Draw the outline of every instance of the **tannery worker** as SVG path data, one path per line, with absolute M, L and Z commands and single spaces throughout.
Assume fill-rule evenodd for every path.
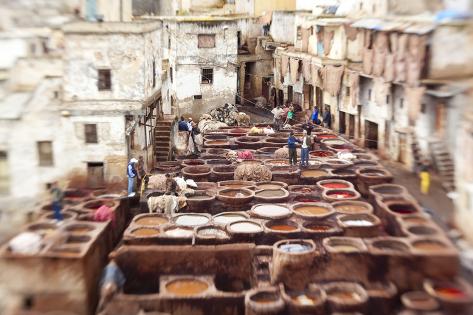
M 177 196 L 177 182 L 173 179 L 169 173 L 165 174 L 166 180 L 165 184 L 166 190 L 165 194 L 168 195 L 173 195 Z
M 129 162 L 127 167 L 128 187 L 128 194 L 129 196 L 133 196 L 135 192 L 134 193 L 135 187 L 135 181 L 137 177 L 138 174 L 136 169 L 135 167 L 138 160 L 134 158 L 131 158 Z
M 326 108 L 324 113 L 323 120 L 324 126 L 327 128 L 331 128 L 331 114 L 329 108 Z
M 289 136 L 288 139 L 289 160 L 289 164 L 292 165 L 296 165 L 297 163 L 297 152 L 296 143 L 301 143 L 301 141 L 296 138 L 295 137 L 293 132 L 291 131 Z
M 63 216 L 61 212 L 63 206 L 63 202 L 64 194 L 62 190 L 59 187 L 57 182 L 53 182 L 51 186 L 51 190 L 50 190 L 52 197 L 52 207 L 54 215 L 54 219 L 58 221 L 62 221 L 63 220 Z
M 178 131 L 189 131 L 188 125 L 183 116 L 181 116 L 180 121 L 178 123 Z
M 318 124 L 318 119 L 319 121 L 318 117 L 319 113 L 318 108 L 319 107 L 315 106 L 312 113 L 311 118 L 313 124 Z
M 116 294 L 122 292 L 126 279 L 121 270 L 113 259 L 104 269 L 100 283 L 100 299 L 98 307 L 98 311 L 102 311 L 103 309 L 113 297 Z
M 302 148 L 301 153 L 301 166 L 303 167 L 307 167 L 309 164 L 309 152 L 312 147 L 312 139 L 311 137 L 306 130 L 303 130 Z

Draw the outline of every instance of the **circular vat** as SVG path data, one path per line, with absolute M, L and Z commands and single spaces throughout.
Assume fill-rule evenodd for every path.
M 176 215 L 173 219 L 174 223 L 178 226 L 183 226 L 192 227 L 201 226 L 209 223 L 210 219 L 208 215 L 195 213 L 188 213 L 186 214 L 182 214 Z
M 422 225 L 415 225 L 407 228 L 408 233 L 418 236 L 432 236 L 440 233 L 439 232 L 436 228 L 430 226 Z
M 391 203 L 388 205 L 388 209 L 393 212 L 400 215 L 408 215 L 413 214 L 418 212 L 417 208 L 413 205 L 410 203 L 402 202 L 404 203 Z
M 194 235 L 194 230 L 192 227 L 176 226 L 171 225 L 164 228 L 163 234 L 166 236 L 173 238 L 192 238 Z
M 289 220 L 270 220 L 272 221 L 268 221 L 264 224 L 266 228 L 274 232 L 283 233 L 287 233 L 296 232 L 300 229 L 297 223 L 293 221 Z
M 449 247 L 446 243 L 440 240 L 436 239 L 426 238 L 421 238 L 423 239 L 419 239 L 412 241 L 411 240 L 411 244 L 414 249 L 418 251 L 427 252 L 433 252 L 444 251 L 448 249 Z
M 133 222 L 138 225 L 149 226 L 157 226 L 165 224 L 169 222 L 169 220 L 166 216 L 157 214 L 142 214 L 144 215 L 139 215 L 134 218 Z
M 322 180 L 317 183 L 317 186 L 321 187 L 323 189 L 344 189 L 353 188 L 353 186 L 350 182 L 342 180 Z
M 252 207 L 252 212 L 258 217 L 266 219 L 279 219 L 289 217 L 292 213 L 289 207 L 285 205 L 281 204 L 280 205 L 276 204 L 260 204 Z
M 292 209 L 295 214 L 305 219 L 323 219 L 327 217 L 333 215 L 334 211 L 330 204 L 324 203 L 297 203 L 292 205 Z
M 81 224 L 71 224 L 65 227 L 65 230 L 68 232 L 79 234 L 83 234 L 88 233 L 96 229 L 93 226 L 89 224 L 79 223 Z
M 196 229 L 196 233 L 197 237 L 201 238 L 210 239 L 226 239 L 230 237 L 223 227 L 214 225 L 206 225 L 204 226 L 199 227 Z
M 190 296 L 199 295 L 205 293 L 209 288 L 209 284 L 202 280 L 194 278 L 183 278 L 169 281 L 165 286 L 167 292 L 179 296 Z
M 354 253 L 362 251 L 365 249 L 362 244 L 355 239 L 349 238 L 338 237 L 334 237 L 332 238 L 327 238 L 323 240 L 323 242 L 324 246 L 332 251 L 337 252 L 350 253 Z
M 248 215 L 246 213 L 240 212 L 223 212 L 221 213 L 213 216 L 213 221 L 215 224 L 226 225 L 234 222 L 248 219 Z
M 378 250 L 391 252 L 400 253 L 407 253 L 410 251 L 408 245 L 400 241 L 392 239 L 384 239 L 380 240 L 374 240 L 371 245 L 376 249 Z
M 426 292 L 422 291 L 413 291 L 404 293 L 401 297 L 402 304 L 407 308 L 411 310 L 420 311 L 434 311 L 439 308 L 439 304 L 433 297 L 429 296 Z
M 339 201 L 332 203 L 332 205 L 336 212 L 342 214 L 351 214 L 372 213 L 373 211 L 373 206 L 370 204 L 366 202 L 360 201 Z
M 263 232 L 263 228 L 262 228 L 261 224 L 255 221 L 247 220 L 241 220 L 243 221 L 238 221 L 230 223 L 229 223 L 227 228 L 228 230 L 229 231 L 233 233 L 250 234 L 260 233 Z

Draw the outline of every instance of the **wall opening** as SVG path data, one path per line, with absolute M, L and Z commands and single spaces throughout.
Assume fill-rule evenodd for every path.
M 365 147 L 370 148 L 368 149 L 373 149 L 377 150 L 378 148 L 378 124 L 375 123 L 367 120 L 365 120 L 365 131 L 366 135 L 365 140 Z
M 349 114 L 349 137 L 350 139 L 354 139 L 355 135 L 355 115 Z
M 345 112 L 341 111 L 339 111 L 339 133 L 341 134 L 345 134 L 346 132 L 346 116 Z
M 98 188 L 103 187 L 105 182 L 104 177 L 104 163 L 102 162 L 88 162 L 87 165 L 87 177 L 88 187 L 93 188 Z
M 0 195 L 8 195 L 9 193 L 9 176 L 8 159 L 8 155 L 6 151 L 0 151 Z

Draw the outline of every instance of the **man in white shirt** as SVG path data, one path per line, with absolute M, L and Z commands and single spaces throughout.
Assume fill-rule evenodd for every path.
M 303 130 L 302 148 L 301 153 L 301 167 L 307 167 L 309 164 L 309 152 L 312 147 L 312 140 L 311 136 L 308 135 L 307 130 Z

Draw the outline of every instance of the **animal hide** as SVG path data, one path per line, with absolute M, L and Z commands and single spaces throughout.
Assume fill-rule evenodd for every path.
M 294 58 L 290 58 L 290 75 L 292 84 L 294 84 L 298 81 L 299 71 L 298 72 L 299 66 L 299 59 Z

